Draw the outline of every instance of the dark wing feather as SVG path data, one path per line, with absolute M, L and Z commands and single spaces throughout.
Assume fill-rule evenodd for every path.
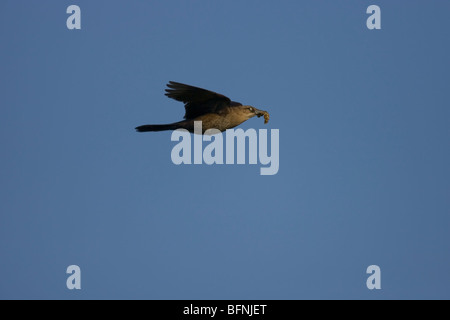
M 168 97 L 184 103 L 186 112 L 184 118 L 187 119 L 192 119 L 204 114 L 211 113 L 219 113 L 223 109 L 230 106 L 232 102 L 228 97 L 208 90 L 176 82 L 170 81 L 167 85 L 168 89 L 165 90 Z

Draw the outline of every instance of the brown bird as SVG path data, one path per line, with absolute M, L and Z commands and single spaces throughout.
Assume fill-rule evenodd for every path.
M 202 133 L 209 129 L 217 129 L 222 132 L 226 130 L 237 126 L 255 116 L 259 117 L 264 116 L 266 124 L 269 119 L 269 115 L 266 111 L 260 110 L 252 106 L 242 104 L 238 102 L 231 101 L 228 97 L 208 90 L 176 82 L 170 81 L 167 85 L 165 96 L 185 103 L 185 113 L 184 120 L 170 124 L 144 125 L 134 128 L 139 132 L 174 130 L 183 128 L 194 134 L 194 121 L 202 121 Z

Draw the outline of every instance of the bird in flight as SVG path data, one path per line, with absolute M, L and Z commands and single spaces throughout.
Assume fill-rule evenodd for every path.
M 202 133 L 209 129 L 216 129 L 222 132 L 226 130 L 237 126 L 255 116 L 259 117 L 264 116 L 266 124 L 269 119 L 269 113 L 248 105 L 242 105 L 241 103 L 232 101 L 226 96 L 208 90 L 176 82 L 169 81 L 165 95 L 169 97 L 185 104 L 185 113 L 184 120 L 178 122 L 167 124 L 142 125 L 135 128 L 138 132 L 160 131 L 181 129 L 185 129 L 194 134 L 194 121 L 202 121 Z

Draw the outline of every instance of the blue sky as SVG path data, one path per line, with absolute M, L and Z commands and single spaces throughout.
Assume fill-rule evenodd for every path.
M 449 1 L 84 1 L 43 1 L 0 1 L 0 140 L 2 146 L 0 168 L 0 299 L 450 299 L 450 265 L 450 109 L 448 99 L 450 88 L 450 27 L 448 23 Z M 182 120 L 183 105 L 164 96 L 165 84 L 171 79 L 223 93 L 231 99 L 269 111 L 272 119 L 265 126 L 262 119 L 250 119 L 241 128 L 280 129 L 280 171 L 274 176 L 259 176 L 259 165 L 173 165 L 170 155 L 174 144 L 169 133 L 135 133 L 134 126 Z M 373 3 L 381 7 L 381 30 L 366 29 L 366 8 Z M 66 269 L 70 265 L 80 265 L 82 290 L 66 289 Z M 66 29 L 67 7 L 73 3 L 81 7 L 81 30 Z M 371 265 L 381 266 L 381 290 L 368 290 L 366 268 Z

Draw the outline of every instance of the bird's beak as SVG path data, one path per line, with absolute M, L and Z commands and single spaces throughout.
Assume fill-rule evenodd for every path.
M 255 113 L 257 117 L 260 117 L 267 113 L 266 111 L 260 110 L 255 108 Z
M 262 116 L 264 116 L 264 123 L 267 124 L 269 120 L 269 113 L 266 111 L 260 110 L 255 108 L 255 113 L 258 118 Z

